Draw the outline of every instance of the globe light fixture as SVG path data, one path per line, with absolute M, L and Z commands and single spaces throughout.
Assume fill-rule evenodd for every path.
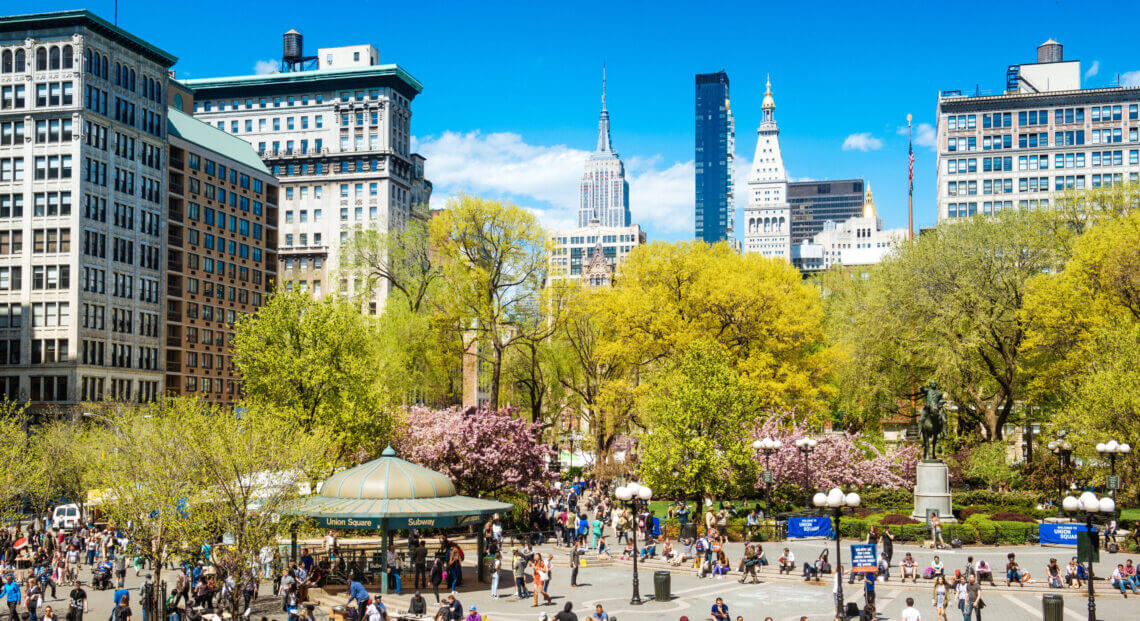
M 841 571 L 840 523 L 843 507 L 854 508 L 861 504 L 861 497 L 855 492 L 844 494 L 841 488 L 835 487 L 825 494 L 821 492 L 814 495 L 812 502 L 817 508 L 831 508 L 835 523 L 836 557 L 836 571 Z M 843 608 L 843 582 L 840 575 L 836 581 L 837 590 L 836 597 L 837 615 L 845 618 Z
M 1093 516 L 1099 513 L 1105 514 L 1110 516 L 1115 513 L 1115 502 L 1113 498 L 1107 496 L 1098 498 L 1093 491 L 1085 491 L 1077 497 L 1071 495 L 1064 498 L 1061 503 L 1064 510 L 1071 513 L 1083 513 L 1085 517 L 1086 530 L 1089 541 L 1090 558 L 1088 564 L 1088 621 L 1096 621 L 1094 586 L 1095 581 L 1091 553 L 1096 548 L 1098 539 L 1093 524 Z M 1119 443 L 1116 448 L 1119 449 Z

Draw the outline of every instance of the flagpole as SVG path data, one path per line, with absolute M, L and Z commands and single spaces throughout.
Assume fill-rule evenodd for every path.
M 913 177 L 914 159 L 911 137 L 912 129 L 912 114 L 907 113 L 908 133 L 908 240 L 913 240 Z

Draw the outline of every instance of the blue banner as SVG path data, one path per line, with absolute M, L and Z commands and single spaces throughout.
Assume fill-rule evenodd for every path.
M 853 544 L 851 547 L 851 571 L 856 572 L 876 572 L 878 568 L 878 562 L 875 544 Z
M 788 519 L 787 534 L 788 538 L 801 538 L 818 537 L 829 538 L 832 534 L 832 525 L 830 517 L 825 517 L 814 516 L 810 517 L 792 517 Z
M 1081 533 L 1087 532 L 1087 527 L 1083 524 L 1051 524 L 1043 523 L 1039 525 L 1039 536 L 1041 544 L 1067 545 L 1077 546 L 1078 542 L 1078 538 Z

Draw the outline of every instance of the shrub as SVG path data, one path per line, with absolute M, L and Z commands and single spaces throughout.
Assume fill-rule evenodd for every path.
M 1022 522 L 1035 523 L 1037 519 L 1020 513 L 1008 512 L 1002 511 L 989 516 L 991 520 L 1001 522 Z
M 913 493 L 904 489 L 876 488 L 868 488 L 860 491 L 863 505 L 873 507 L 894 508 L 911 506 L 913 502 Z
M 903 525 L 920 524 L 920 521 L 910 517 L 898 514 L 887 514 L 880 519 L 879 523 L 883 525 Z

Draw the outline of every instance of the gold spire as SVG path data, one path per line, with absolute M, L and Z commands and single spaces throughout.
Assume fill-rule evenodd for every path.
M 768 75 L 766 83 L 766 89 L 765 96 L 762 103 L 762 109 L 775 108 L 774 100 L 772 96 L 771 86 L 770 75 Z
M 862 217 L 867 218 L 873 218 L 877 217 L 877 212 L 874 205 L 872 192 L 868 184 L 864 202 Z

